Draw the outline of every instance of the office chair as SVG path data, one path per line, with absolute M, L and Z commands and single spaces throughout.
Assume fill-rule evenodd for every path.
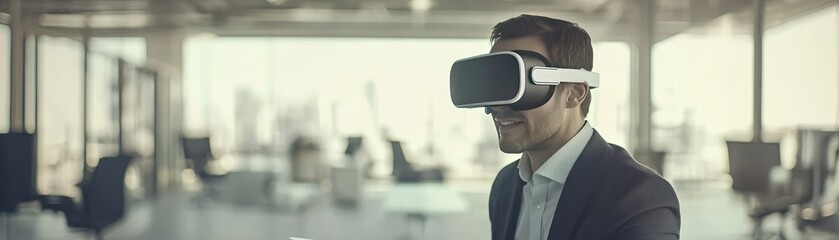
M 835 142 L 839 139 L 839 131 L 828 131 L 809 129 L 799 129 L 797 137 L 798 145 L 797 154 L 797 164 L 800 163 L 811 167 L 810 180 L 813 184 L 804 190 L 808 200 L 803 205 L 798 213 L 798 225 L 799 229 L 803 229 L 803 227 L 808 225 L 819 226 L 822 219 L 828 217 L 836 218 L 833 214 L 825 214 L 832 204 L 839 202 L 839 196 L 836 196 L 836 188 L 839 188 L 835 183 L 829 183 L 830 179 L 835 181 L 836 176 L 838 158 L 836 159 L 838 149 Z M 836 224 L 829 224 L 829 226 L 820 226 L 828 230 L 834 232 L 839 232 L 839 227 L 833 226 Z
M 770 174 L 773 169 L 780 166 L 780 143 L 739 142 L 731 141 L 727 141 L 729 161 L 729 172 L 732 179 L 732 189 L 737 192 L 745 195 L 752 200 L 756 200 L 756 202 L 750 211 L 749 215 L 755 223 L 753 235 L 756 239 L 763 239 L 762 222 L 764 218 L 773 213 L 780 213 L 784 220 L 791 204 L 795 202 L 794 199 L 790 199 L 775 195 L 770 192 Z M 785 239 L 782 226 L 778 233 L 779 239 Z M 777 199 L 788 199 L 782 202 Z
M 0 212 L 16 212 L 18 203 L 37 200 L 36 184 L 35 177 L 35 138 L 33 134 L 25 133 L 7 133 L 5 134 L 0 134 L 0 197 Z
M 6 133 L 0 135 L 0 213 L 3 213 L 4 219 L 6 223 L 6 239 L 11 239 L 10 215 L 17 212 L 17 204 L 24 202 L 37 200 L 37 194 L 35 176 L 35 135 L 27 133 Z
M 214 195 L 215 191 L 215 184 L 227 174 L 217 174 L 209 172 L 207 169 L 208 163 L 216 158 L 213 156 L 209 137 L 192 138 L 182 137 L 181 139 L 184 156 L 188 161 L 190 167 L 194 173 L 202 181 L 202 195 L 192 200 L 198 201 L 199 206 L 203 206 L 204 202 Z
M 125 212 L 125 175 L 132 158 L 127 156 L 103 157 L 94 170 L 90 179 L 80 185 L 82 196 L 82 201 L 80 205 L 75 203 L 69 196 L 47 195 L 40 196 L 42 210 L 50 210 L 64 213 L 68 227 L 90 230 L 94 232 L 96 239 L 102 239 L 102 233 L 104 229 L 121 219 Z
M 400 141 L 390 141 L 393 155 L 393 174 L 396 178 L 397 182 L 404 183 L 431 182 L 443 182 L 445 177 L 444 174 L 445 170 L 441 167 L 421 168 L 414 167 L 406 158 Z

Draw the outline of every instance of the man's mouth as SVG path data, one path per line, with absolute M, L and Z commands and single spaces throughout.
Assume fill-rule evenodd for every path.
M 518 123 L 519 122 L 507 121 L 501 121 L 498 123 L 502 126 L 508 126 L 513 125 Z
M 499 132 L 504 132 L 509 130 L 515 127 L 521 125 L 522 121 L 514 119 L 494 119 L 497 123 Z

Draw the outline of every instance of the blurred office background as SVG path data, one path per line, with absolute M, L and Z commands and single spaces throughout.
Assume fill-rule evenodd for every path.
M 607 140 L 630 149 L 638 161 L 658 171 L 675 186 L 682 206 L 682 239 L 839 239 L 839 177 L 836 166 L 839 159 L 839 2 L 828 0 L 457 0 L 1 0 L 0 5 L 0 198 L 0 239 L 186 239 L 286 239 L 296 237 L 319 239 L 490 239 L 487 205 L 489 189 L 498 170 L 519 156 L 499 152 L 492 122 L 480 109 L 457 109 L 449 102 L 448 69 L 455 60 L 488 52 L 491 27 L 496 23 L 526 12 L 574 21 L 591 33 L 595 53 L 593 69 L 601 74 L 602 87 L 595 90 L 589 121 Z

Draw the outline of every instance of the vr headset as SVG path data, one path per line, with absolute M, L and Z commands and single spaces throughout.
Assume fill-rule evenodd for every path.
M 450 93 L 453 104 L 459 108 L 469 108 L 503 106 L 507 106 L 516 111 L 529 110 L 543 105 L 552 97 L 556 85 L 563 83 L 587 83 L 591 89 L 599 87 L 599 74 L 582 69 L 573 69 L 549 67 L 550 63 L 545 57 L 536 52 L 519 50 L 485 54 L 458 60 L 452 66 L 450 74 Z

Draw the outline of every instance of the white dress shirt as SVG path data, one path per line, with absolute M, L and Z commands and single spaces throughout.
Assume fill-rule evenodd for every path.
M 515 237 L 516 240 L 547 240 L 556 208 L 566 180 L 574 164 L 593 134 L 592 128 L 587 121 L 580 131 L 554 154 L 534 173 L 530 162 L 526 154 L 523 154 L 518 164 L 519 175 L 526 183 L 523 188 L 521 206 Z

